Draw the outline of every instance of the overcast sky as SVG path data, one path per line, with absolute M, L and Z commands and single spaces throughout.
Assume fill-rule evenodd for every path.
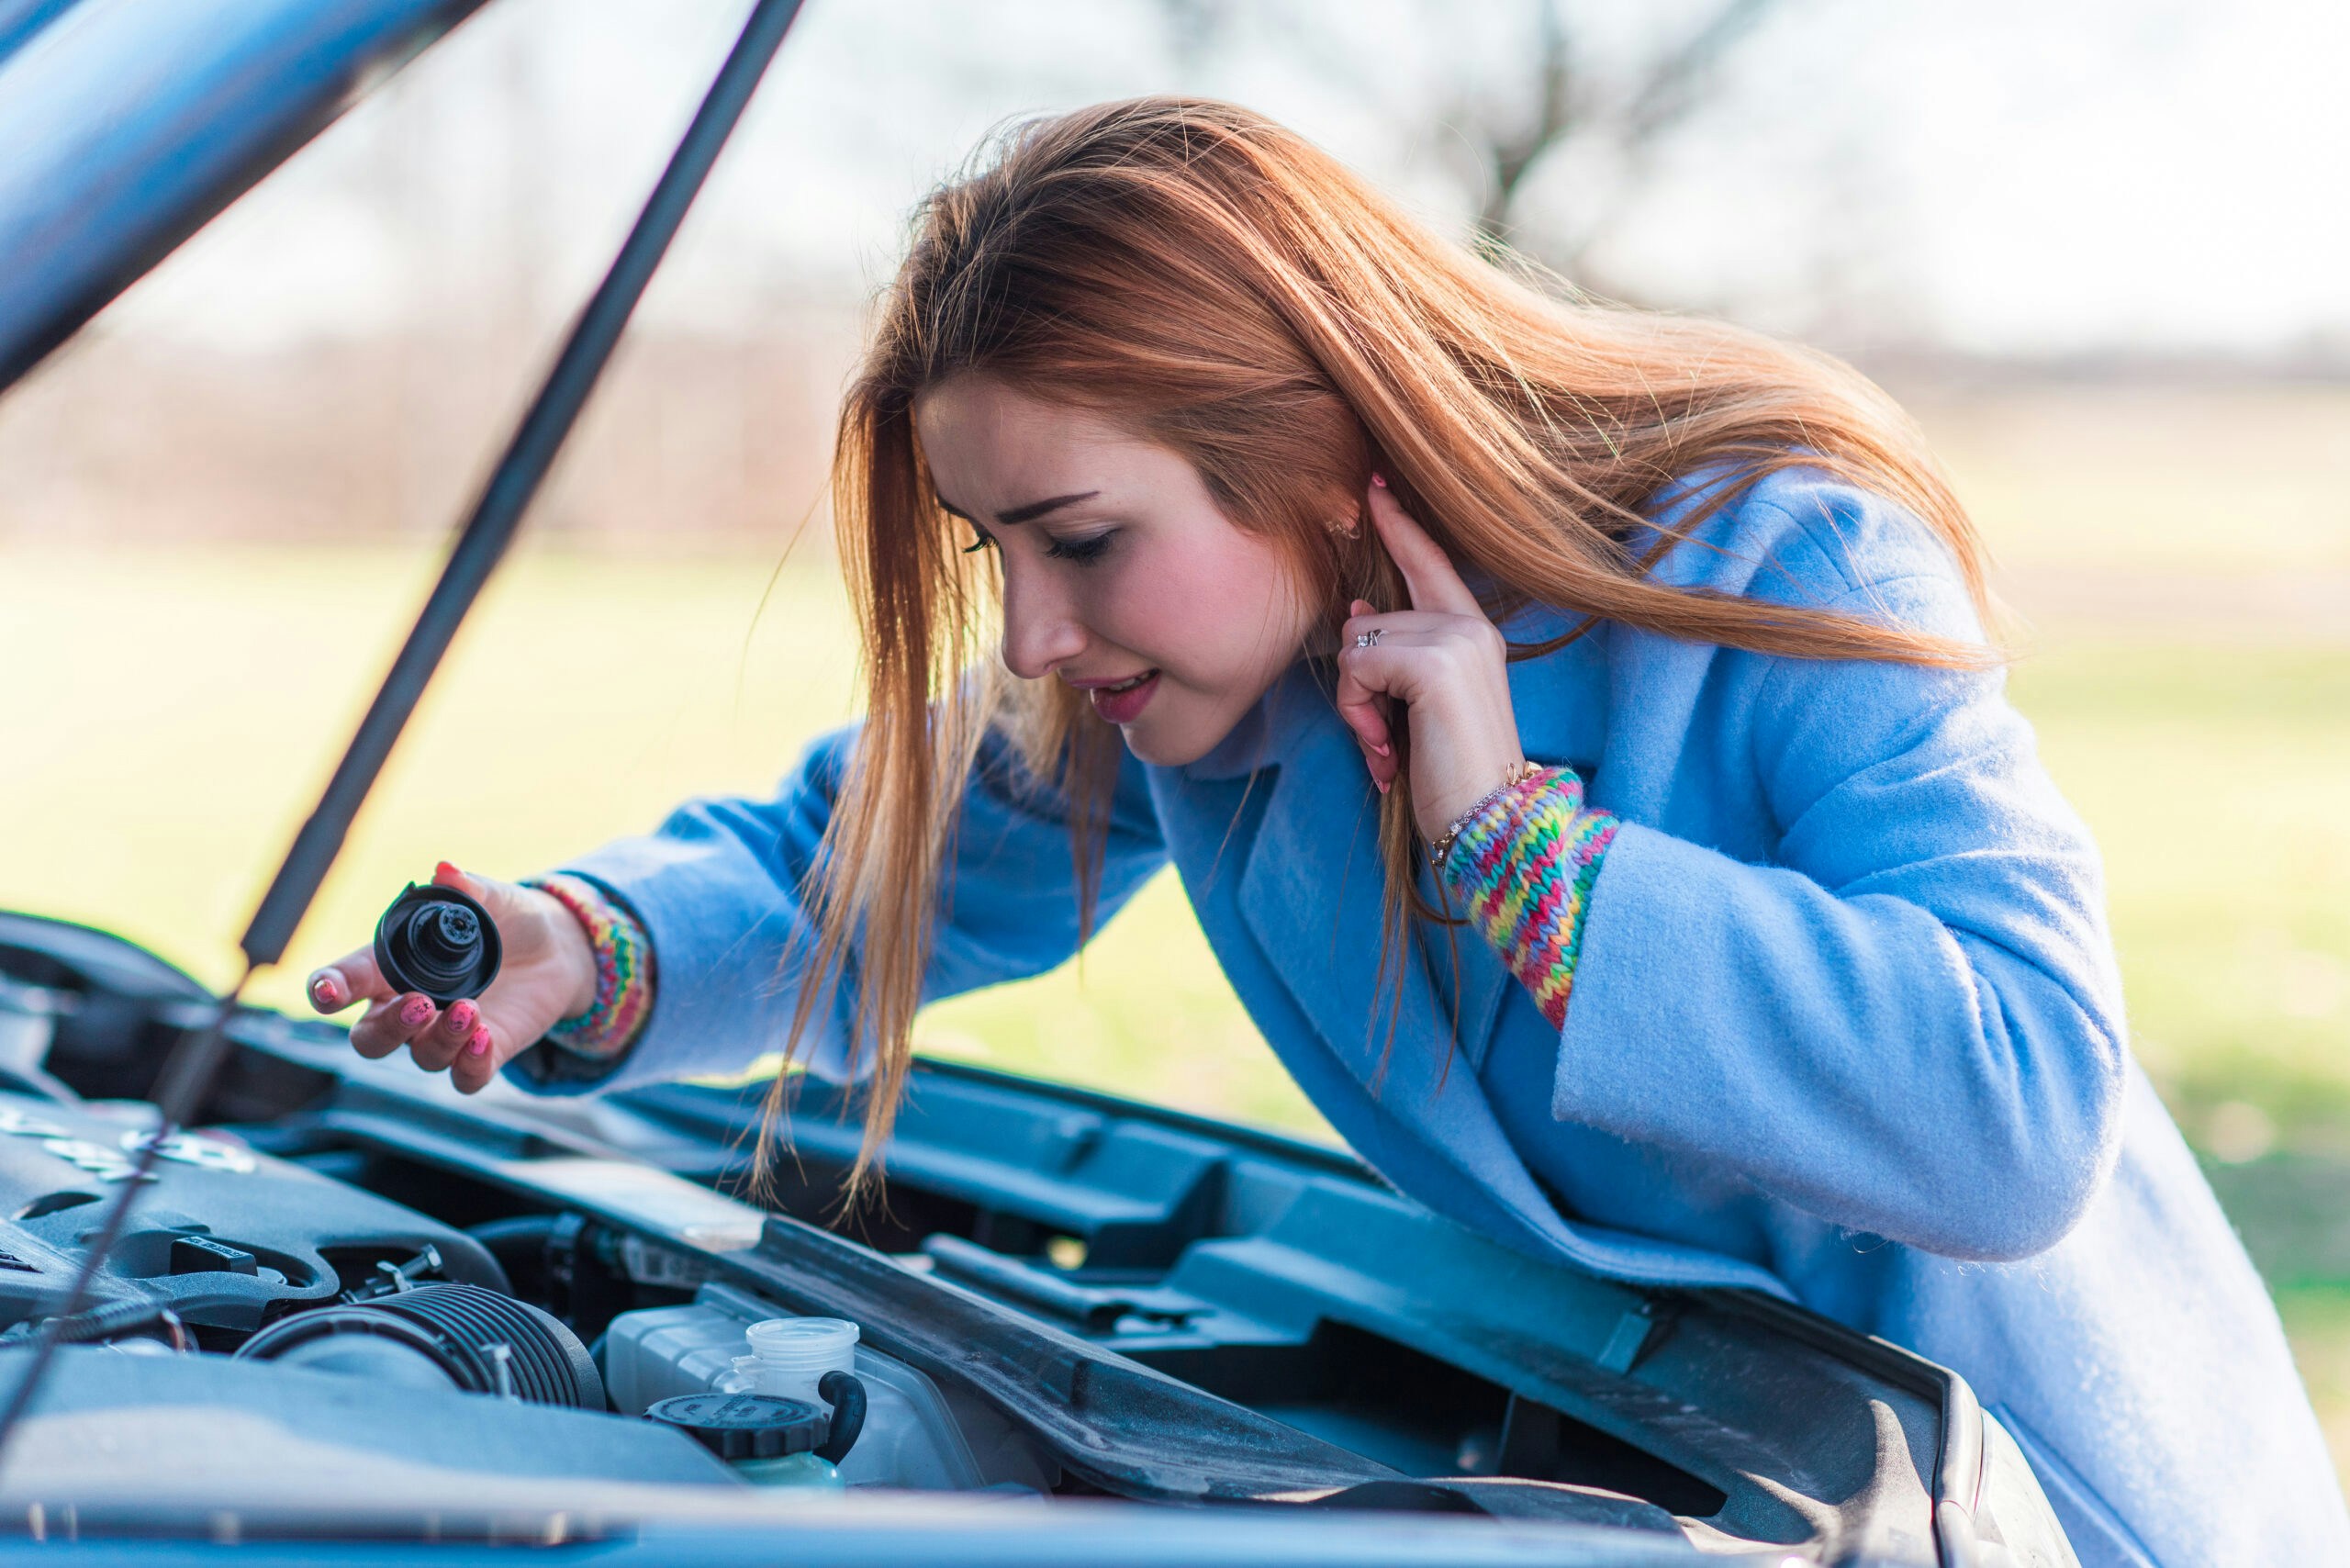
M 1804 330 L 2026 356 L 2132 352 L 2350 356 L 2350 11 L 2344 0 L 1786 0 L 1727 62 L 1704 106 L 1635 178 L 1596 153 L 1540 171 L 1527 203 L 1527 241 L 1609 215 L 1592 263 L 1643 297 Z M 1506 118 L 1529 91 L 1531 0 L 1268 0 L 1204 7 L 1226 19 L 1203 43 L 1184 49 L 1163 0 L 812 0 L 646 308 L 655 317 L 721 330 L 759 329 L 807 308 L 834 312 L 887 272 L 911 202 L 1005 117 L 1143 92 L 1184 89 L 1236 98 L 1292 123 L 1456 231 L 1472 207 L 1459 125 Z M 263 343 L 316 332 L 366 332 L 427 315 L 459 324 L 518 311 L 554 319 L 591 284 L 731 36 L 744 0 L 498 0 L 205 233 L 114 314 L 115 326 Z M 1705 6 L 1658 4 L 1569 6 L 1580 49 L 1600 76 L 1655 51 Z

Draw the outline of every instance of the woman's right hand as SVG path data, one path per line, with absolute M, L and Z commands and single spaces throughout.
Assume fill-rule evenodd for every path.
M 417 1065 L 429 1071 L 448 1070 L 460 1092 L 479 1092 L 506 1062 L 541 1038 L 558 1021 L 585 1012 L 593 1003 L 597 980 L 594 955 L 585 930 L 565 907 L 548 893 L 461 872 L 443 861 L 431 880 L 471 895 L 491 914 L 503 945 L 503 961 L 498 976 L 480 998 L 457 1000 L 443 1009 L 418 992 L 396 993 L 385 983 L 370 946 L 361 948 L 312 973 L 306 991 L 316 1011 L 333 1014 L 360 1001 L 373 1003 L 351 1027 L 351 1043 L 363 1057 L 382 1058 L 406 1045 Z

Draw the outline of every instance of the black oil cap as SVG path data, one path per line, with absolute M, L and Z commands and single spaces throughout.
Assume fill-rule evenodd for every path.
M 645 1411 L 646 1417 L 679 1428 L 725 1461 L 774 1457 L 811 1450 L 824 1436 L 828 1422 L 822 1408 L 809 1402 L 748 1394 L 712 1393 L 669 1397 L 654 1405 Z
M 398 992 L 417 991 L 443 1005 L 464 998 L 478 997 L 497 977 L 502 961 L 502 945 L 496 924 L 480 903 L 460 890 L 441 886 L 410 884 L 383 914 L 375 934 L 374 957 L 384 980 Z

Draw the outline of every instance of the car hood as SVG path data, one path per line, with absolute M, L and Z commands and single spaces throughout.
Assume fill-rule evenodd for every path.
M 482 0 L 181 0 L 161 6 L 138 0 L 0 0 L 0 392 L 7 388 L 185 240 L 397 67 L 473 12 Z

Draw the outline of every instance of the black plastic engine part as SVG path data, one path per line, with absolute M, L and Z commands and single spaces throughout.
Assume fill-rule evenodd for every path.
M 1069 1473 L 1092 1488 L 1129 1498 L 1184 1502 L 1251 1499 L 1404 1479 L 1398 1472 L 1244 1406 L 1225 1401 L 1015 1310 L 938 1282 L 845 1238 L 782 1216 L 769 1215 L 757 1249 L 718 1256 L 725 1280 L 795 1313 L 848 1317 L 860 1327 L 860 1343 L 912 1364 L 936 1381 L 950 1398 L 967 1394 L 1006 1416 Z
M 468 1227 L 467 1234 L 482 1244 L 507 1271 L 516 1294 L 541 1303 L 564 1321 L 585 1327 L 608 1322 L 610 1317 L 637 1305 L 621 1249 L 620 1234 L 576 1212 L 513 1215 Z
M 411 1270 L 402 1284 L 420 1283 L 420 1274 L 506 1292 L 509 1282 L 488 1251 L 463 1232 L 359 1187 L 322 1177 L 222 1133 L 182 1133 L 165 1140 L 151 1181 L 141 1184 L 144 1215 L 127 1233 L 84 1305 L 132 1300 L 167 1306 L 193 1328 L 246 1335 L 284 1316 L 333 1305 L 355 1282 L 377 1280 L 381 1260 L 403 1265 L 429 1251 L 437 1260 L 429 1270 Z M 0 1327 L 55 1313 L 81 1262 L 106 1198 L 129 1174 L 149 1131 L 113 1107 L 68 1105 L 0 1092 Z
M 832 1420 L 805 1399 L 778 1399 L 770 1394 L 681 1394 L 651 1406 L 643 1417 L 675 1427 L 722 1460 L 771 1460 L 786 1453 L 811 1453 L 831 1465 L 845 1461 L 865 1429 L 865 1386 L 853 1372 L 834 1372 L 821 1377 L 814 1388 L 832 1407 Z
M 0 1034 L 16 1034 L 16 1055 L 0 1070 L 0 1088 L 69 1105 L 79 1096 L 97 1100 L 144 1100 L 153 1095 L 163 1061 L 190 1031 L 207 1027 L 218 1004 L 203 985 L 166 961 L 119 936 L 61 920 L 0 910 Z M 338 1080 L 328 1070 L 241 1046 L 227 1060 L 195 1118 L 201 1122 L 270 1122 L 305 1109 L 333 1089 Z M 277 1014 L 248 1014 L 239 1023 L 284 1026 Z M 46 1049 L 32 1036 L 46 1031 Z
M 832 1420 L 805 1399 L 778 1399 L 772 1394 L 681 1394 L 647 1407 L 643 1417 L 675 1428 L 723 1460 L 771 1460 L 786 1453 L 811 1453 L 831 1465 L 845 1461 L 865 1429 L 865 1386 L 854 1372 L 831 1372 L 815 1383 L 815 1390 L 832 1407 Z
M 827 1372 L 819 1380 L 818 1394 L 833 1407 L 828 1438 L 814 1450 L 819 1457 L 837 1465 L 846 1457 L 861 1433 L 867 1411 L 867 1395 L 862 1382 L 851 1372 L 837 1370 Z
M 431 1284 L 370 1302 L 319 1308 L 289 1316 L 250 1338 L 236 1352 L 239 1359 L 279 1361 L 412 1385 L 427 1380 L 420 1374 L 437 1372 L 448 1384 L 467 1392 L 512 1395 L 527 1402 L 601 1410 L 607 1406 L 602 1383 L 586 1347 L 564 1324 L 533 1307 L 489 1290 L 464 1284 Z
M 37 1027 L 26 1014 L 45 1014 L 49 1038 L 44 1049 L 24 1054 L 81 1093 L 96 1098 L 144 1098 L 152 1089 L 156 1070 L 183 1031 L 206 1018 L 212 999 L 204 986 L 163 959 L 119 937 L 71 923 L 0 912 L 0 975 L 21 987 L 13 999 L 19 1029 Z M 28 1085 L 45 1098 L 55 1098 L 46 1087 Z
M 397 992 L 418 991 L 442 1005 L 481 994 L 496 978 L 502 963 L 502 944 L 495 923 L 482 904 L 458 890 L 440 886 L 409 884 L 384 913 L 374 935 L 374 958 L 384 978 Z
M 709 1393 L 677 1396 L 660 1401 L 646 1409 L 646 1418 L 679 1428 L 726 1462 L 768 1458 L 814 1450 L 827 1425 L 822 1409 L 806 1401 L 746 1394 Z
M 834 1408 L 829 1422 L 821 1407 L 805 1401 L 743 1393 L 714 1393 L 677 1396 L 655 1403 L 645 1410 L 645 1417 L 678 1428 L 724 1461 L 761 1459 L 808 1451 L 835 1465 L 846 1457 L 861 1433 L 868 1404 L 863 1384 L 854 1374 L 837 1370 L 825 1373 L 819 1383 L 819 1394 Z
M 259 1264 L 253 1252 L 202 1236 L 191 1235 L 175 1238 L 169 1244 L 169 1272 L 174 1275 L 205 1272 L 224 1272 L 258 1277 Z

